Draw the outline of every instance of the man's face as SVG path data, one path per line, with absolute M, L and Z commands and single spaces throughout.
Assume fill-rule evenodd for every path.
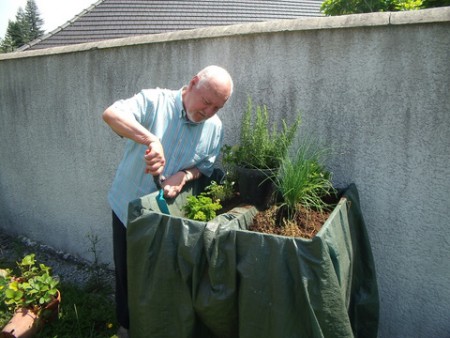
M 186 94 L 184 99 L 184 103 L 187 115 L 190 121 L 198 123 L 203 121 L 211 117 L 224 106 L 229 96 L 228 91 L 221 83 L 199 83 L 198 78 L 194 78 L 190 83 L 186 91 Z

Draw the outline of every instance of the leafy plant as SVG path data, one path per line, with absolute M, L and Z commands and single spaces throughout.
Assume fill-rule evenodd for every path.
M 51 276 L 50 268 L 42 264 L 37 264 L 35 258 L 35 254 L 29 254 L 16 264 L 21 274 L 15 275 L 10 269 L 5 270 L 1 277 L 0 286 L 4 291 L 3 300 L 10 310 L 14 310 L 20 308 L 27 308 L 39 314 L 43 307 L 52 301 L 56 296 L 58 291 L 57 288 L 59 281 Z
M 333 16 L 359 13 L 380 12 L 395 11 L 416 10 L 428 8 L 448 6 L 450 5 L 450 0 L 354 0 L 350 1 L 344 0 L 325 0 L 322 4 L 320 10 L 326 15 Z
M 216 211 L 221 209 L 222 207 L 219 200 L 214 200 L 208 196 L 206 192 L 203 192 L 197 196 L 187 196 L 187 204 L 182 208 L 185 212 L 185 216 L 190 219 L 201 221 L 208 221 L 216 217 Z
M 93 262 L 88 267 L 89 273 L 90 271 L 89 277 L 84 288 L 88 291 L 94 291 L 106 288 L 105 287 L 105 279 L 106 277 L 104 273 L 108 268 L 108 265 L 104 263 L 102 264 L 99 259 L 100 253 L 98 246 L 100 242 L 98 235 L 94 233 L 92 229 L 87 235 L 87 237 L 90 243 L 89 252 L 91 252 L 93 256 Z
M 223 154 L 223 162 L 226 164 L 234 164 L 242 167 L 263 169 L 276 168 L 280 165 L 282 159 L 286 156 L 288 149 L 294 138 L 301 122 L 300 112 L 289 128 L 284 118 L 281 122 L 282 126 L 280 131 L 275 123 L 271 126 L 267 107 L 257 105 L 254 110 L 251 98 L 249 97 L 247 102 L 247 106 L 242 118 L 239 144 L 233 147 L 226 145 L 222 148 Z
M 5 292 L 8 287 L 8 275 L 10 274 L 10 270 L 8 269 L 0 269 L 0 306 L 4 304 L 6 299 Z
M 213 199 L 211 200 L 225 201 L 230 199 L 234 197 L 235 193 L 235 182 L 227 179 L 225 178 L 222 182 L 222 184 L 217 183 L 216 181 L 212 181 L 210 185 L 205 188 L 207 195 L 208 195 Z
M 116 334 L 119 325 L 116 320 L 114 300 L 114 282 L 113 273 L 110 269 L 104 270 L 105 266 L 100 264 L 93 268 L 88 264 L 74 260 L 62 260 L 56 255 L 48 256 L 48 252 L 44 255 L 53 261 L 66 265 L 66 269 L 61 269 L 61 280 L 57 288 L 63 296 L 63 300 L 60 304 L 58 319 L 49 325 L 44 325 L 36 337 L 56 337 L 61 338 L 65 337 L 78 338 L 117 338 Z M 12 315 L 5 303 L 2 301 L 5 289 L 1 289 L 2 283 L 8 284 L 10 279 L 3 277 L 11 276 L 11 270 L 18 272 L 17 262 L 25 256 L 24 252 L 34 250 L 38 261 L 40 245 L 31 248 L 18 238 L 8 236 L 0 230 L 0 238 L 2 242 L 0 257 L 0 291 L 0 328 L 6 326 L 10 320 Z M 103 286 L 93 289 L 88 284 L 92 274 L 102 274 Z M 77 271 L 77 275 L 65 275 L 64 271 L 70 268 Z
M 304 142 L 297 150 L 294 156 L 286 156 L 283 160 L 280 167 L 279 173 L 274 183 L 282 198 L 282 205 L 286 206 L 288 210 L 288 217 L 293 215 L 297 211 L 300 206 L 311 209 L 322 211 L 328 206 L 323 198 L 335 192 L 331 182 L 332 174 L 326 170 L 322 163 L 323 159 L 328 153 L 328 151 L 319 149 L 311 143 Z

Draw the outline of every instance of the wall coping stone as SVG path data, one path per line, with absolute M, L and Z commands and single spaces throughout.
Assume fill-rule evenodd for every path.
M 428 9 L 394 12 L 383 12 L 321 17 L 272 20 L 271 21 L 211 27 L 157 34 L 142 35 L 133 37 L 106 40 L 37 50 L 0 54 L 0 61 L 4 60 L 25 58 L 79 52 L 100 49 L 114 48 L 137 45 L 176 41 L 225 37 L 229 36 L 310 30 L 335 29 L 364 27 L 433 23 L 442 22 L 450 22 L 450 7 L 440 7 Z

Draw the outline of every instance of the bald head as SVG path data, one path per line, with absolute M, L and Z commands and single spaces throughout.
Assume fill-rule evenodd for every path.
M 231 95 L 233 90 L 233 83 L 230 74 L 224 69 L 218 66 L 208 66 L 200 71 L 189 83 L 189 85 L 183 90 L 182 95 L 183 103 L 189 119 L 194 122 L 201 122 L 215 115 L 217 111 L 223 107 Z
M 223 68 L 215 65 L 211 65 L 206 67 L 200 71 L 197 75 L 199 79 L 198 86 L 204 85 L 208 85 L 214 90 L 216 90 L 224 96 L 226 100 L 230 97 L 233 91 L 233 82 L 231 77 L 229 73 Z

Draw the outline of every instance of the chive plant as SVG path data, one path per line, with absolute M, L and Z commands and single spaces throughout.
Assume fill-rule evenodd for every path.
M 278 176 L 275 179 L 274 183 L 282 198 L 282 205 L 287 207 L 288 213 L 288 217 L 292 217 L 300 206 L 310 209 L 321 211 L 327 208 L 327 204 L 323 198 L 328 195 L 334 193 L 334 189 L 331 180 L 331 173 L 326 170 L 322 163 L 324 158 L 329 152 L 325 150 L 321 150 L 317 147 L 313 146 L 311 142 L 303 142 L 298 148 L 293 156 L 287 156 L 282 159 Z

